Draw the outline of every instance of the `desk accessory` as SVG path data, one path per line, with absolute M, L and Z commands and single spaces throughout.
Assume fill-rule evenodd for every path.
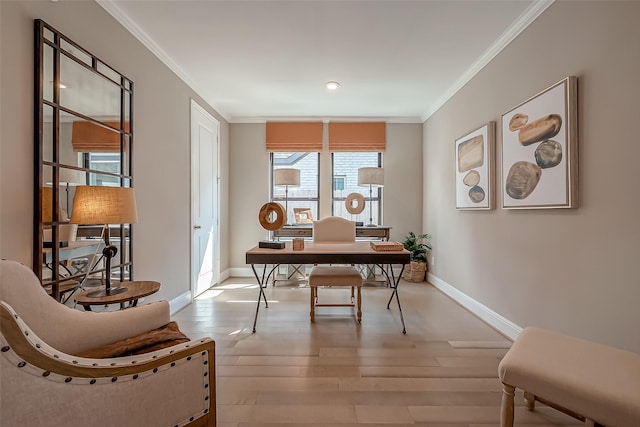
M 289 186 L 300 186 L 300 170 L 292 168 L 280 168 L 274 170 L 274 186 L 285 186 L 285 220 L 287 224 L 289 224 L 288 217 L 288 190 Z
M 284 249 L 286 245 L 285 246 L 285 242 L 273 241 L 259 241 L 259 245 L 258 243 L 259 248 L 278 249 Z
M 373 223 L 372 212 L 372 187 L 384 187 L 384 169 L 379 167 L 364 167 L 358 169 L 358 186 L 369 186 L 370 193 L 369 202 L 369 214 L 370 212 L 369 224 L 366 226 L 377 226 Z
M 274 231 L 283 227 L 286 219 L 286 211 L 279 202 L 268 202 L 261 206 L 258 216 L 260 225 L 267 231 Z M 258 248 L 283 249 L 286 243 L 272 240 L 267 240 L 265 241 L 259 241 Z M 271 217 L 275 214 L 275 218 Z

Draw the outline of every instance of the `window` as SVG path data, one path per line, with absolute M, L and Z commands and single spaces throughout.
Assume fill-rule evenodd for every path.
M 338 216 L 358 222 L 360 222 L 364 225 L 371 223 L 379 225 L 381 221 L 382 206 L 381 199 L 381 188 L 372 186 L 370 195 L 369 187 L 358 186 L 358 169 L 362 167 L 382 167 L 382 153 L 378 152 L 334 152 L 332 155 L 333 186 L 332 193 L 332 215 Z M 362 194 L 365 198 L 365 209 L 360 214 L 354 215 L 349 213 L 346 209 L 345 201 L 348 195 L 353 192 Z
M 287 209 L 287 224 L 296 224 L 296 218 L 294 209 L 300 210 L 310 210 L 312 218 L 305 214 L 305 220 L 314 219 L 318 219 L 319 207 L 319 161 L 320 157 L 318 152 L 272 152 L 270 156 L 271 162 L 271 200 L 283 204 Z M 300 186 L 294 186 L 274 185 L 274 170 L 281 168 L 292 168 L 300 170 Z
M 90 173 L 90 185 L 111 186 L 121 186 L 119 175 L 115 175 L 119 173 L 121 164 L 120 157 L 120 153 L 91 153 L 84 153 L 87 157 L 87 168 L 97 171 L 107 172 L 107 174 Z

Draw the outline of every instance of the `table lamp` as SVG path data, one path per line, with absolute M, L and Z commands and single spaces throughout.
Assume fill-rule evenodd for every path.
M 274 186 L 285 186 L 285 208 L 286 224 L 289 225 L 288 202 L 288 186 L 300 186 L 300 170 L 292 168 L 280 168 L 274 170 Z
M 93 186 L 77 186 L 70 223 L 75 224 L 104 224 L 103 233 L 105 244 L 103 252 L 106 262 L 106 272 L 105 289 L 92 292 L 87 296 L 94 297 L 100 297 L 118 294 L 127 291 L 126 287 L 122 286 L 115 288 L 111 288 L 111 258 L 117 254 L 117 248 L 110 244 L 109 224 L 132 224 L 137 222 L 137 214 L 134 189 L 125 187 Z
M 370 215 L 369 224 L 366 226 L 376 226 L 378 225 L 373 223 L 372 212 L 372 187 L 384 187 L 384 169 L 377 167 L 364 167 L 358 169 L 358 186 L 369 186 L 370 192 L 369 205 Z

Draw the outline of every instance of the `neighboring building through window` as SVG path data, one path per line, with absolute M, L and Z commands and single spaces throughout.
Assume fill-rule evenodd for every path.
M 382 225 L 381 216 L 382 210 L 381 189 L 376 187 L 372 187 L 372 194 L 370 195 L 369 187 L 358 186 L 358 169 L 362 167 L 382 167 L 382 153 L 378 152 L 334 152 L 332 155 L 333 187 L 332 194 L 332 215 L 341 217 L 361 223 L 365 225 L 370 223 L 370 215 L 373 224 Z M 345 201 L 348 195 L 353 192 L 362 194 L 365 199 L 365 209 L 360 214 L 354 215 L 349 213 L 346 209 Z
M 271 200 L 287 206 L 287 224 L 303 223 L 318 219 L 319 205 L 319 152 L 272 152 L 270 156 L 271 162 Z M 278 186 L 274 185 L 274 170 L 281 168 L 294 168 L 300 170 L 300 185 L 295 187 L 288 186 L 288 202 L 285 203 L 285 186 Z M 296 211 L 299 213 L 298 218 L 296 218 Z
M 87 156 L 87 168 L 93 170 L 116 174 L 120 173 L 121 160 L 120 153 L 100 153 L 92 152 L 84 154 Z M 121 185 L 119 177 L 114 175 L 90 173 L 90 185 L 107 186 L 119 186 Z

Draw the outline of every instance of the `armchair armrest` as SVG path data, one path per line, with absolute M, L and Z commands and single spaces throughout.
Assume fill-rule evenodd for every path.
M 215 342 L 209 338 L 189 342 L 142 355 L 103 359 L 80 358 L 60 351 L 44 342 L 26 325 L 9 305 L 4 302 L 0 304 L 1 350 L 0 360 L 3 377 L 1 384 L 2 413 L 0 424 L 15 425 L 90 425 L 103 420 L 109 420 L 109 424 L 124 426 L 155 425 L 200 425 L 215 426 Z

